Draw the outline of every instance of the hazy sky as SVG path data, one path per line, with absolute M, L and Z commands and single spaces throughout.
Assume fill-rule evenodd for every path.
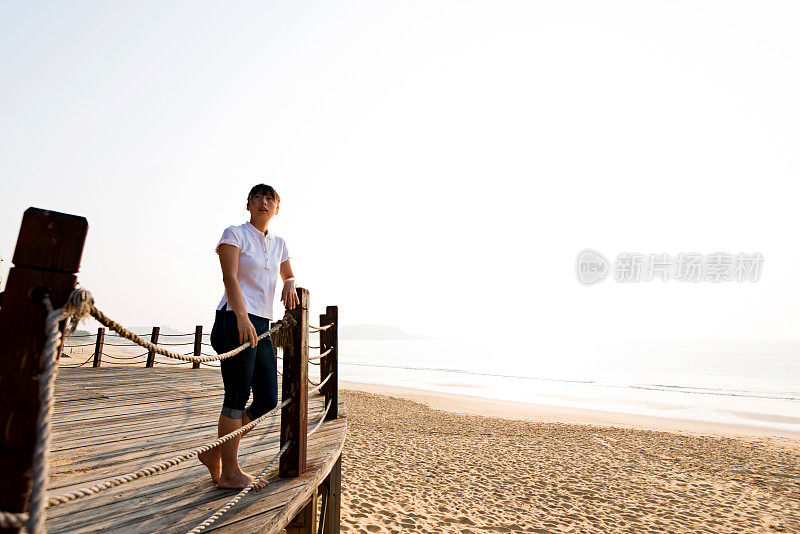
M 800 131 L 800 10 L 795 2 L 373 2 L 83 2 L 1 2 L 0 250 L 5 277 L 24 208 L 34 206 L 83 215 L 91 224 L 79 279 L 108 314 L 128 325 L 167 324 L 184 330 L 210 321 L 223 287 L 214 247 L 224 227 L 244 222 L 246 191 L 259 181 L 275 185 L 283 201 L 270 230 L 286 238 L 299 285 L 310 288 L 314 314 L 325 304 L 338 304 L 343 324 L 386 323 L 426 335 L 512 336 L 522 350 L 541 355 L 608 348 L 632 340 L 800 339 L 800 256 L 798 190 Z M 761 281 L 747 284 L 604 283 L 588 288 L 576 282 L 576 253 L 589 246 L 612 258 L 618 253 L 759 252 L 765 257 Z

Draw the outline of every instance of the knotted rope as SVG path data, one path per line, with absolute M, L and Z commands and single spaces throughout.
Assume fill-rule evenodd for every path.
M 308 325 L 308 328 L 312 330 L 313 331 L 324 331 L 328 329 L 332 326 L 333 326 L 333 322 L 328 324 L 321 327 L 320 326 Z

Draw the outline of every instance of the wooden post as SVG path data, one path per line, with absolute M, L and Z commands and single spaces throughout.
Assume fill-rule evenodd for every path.
M 202 340 L 202 325 L 197 325 L 195 331 L 194 350 L 193 354 L 197 357 L 201 356 Z M 193 362 L 193 369 L 197 369 L 201 367 L 199 362 Z
M 39 414 L 39 376 L 41 372 L 41 359 L 46 341 L 45 322 L 46 312 L 41 300 L 45 287 L 55 308 L 61 307 L 76 284 L 76 279 L 88 226 L 86 218 L 33 208 L 28 208 L 24 214 L 13 258 L 13 267 L 9 273 L 0 311 L 0 452 L 0 510 L 17 513 L 26 511 L 32 480 L 33 452 L 37 438 L 37 422 Z M 19 532 L 19 529 L 7 528 L 0 532 Z
M 316 510 L 317 506 L 317 495 L 315 491 L 311 496 L 308 502 L 298 513 L 286 527 L 286 534 L 317 534 Z
M 297 288 L 300 305 L 290 312 L 297 322 L 297 326 L 293 330 L 293 349 L 291 357 L 283 356 L 282 399 L 292 399 L 288 406 L 283 408 L 281 414 L 281 448 L 290 439 L 291 444 L 280 458 L 279 476 L 285 478 L 298 477 L 305 471 L 306 465 L 307 420 L 308 364 L 309 293 L 307 289 Z
M 326 509 L 324 512 L 324 519 L 322 529 L 323 534 L 340 534 L 341 500 L 341 471 L 342 459 L 340 455 L 327 478 L 322 482 L 328 491 L 328 497 L 326 503 Z
M 154 326 L 152 330 L 150 342 L 157 345 L 158 341 L 160 331 L 160 327 Z M 155 357 L 155 353 L 153 350 L 149 350 L 146 365 L 149 368 L 154 366 Z
M 94 354 L 93 367 L 100 367 L 102 358 L 104 342 L 105 327 L 100 327 L 97 334 L 95 350 Z
M 331 406 L 324 420 L 334 420 L 338 418 L 338 306 L 327 306 L 325 314 L 320 316 L 320 327 L 329 324 L 333 324 L 330 328 L 320 332 L 320 351 L 325 353 L 330 347 L 331 351 L 327 356 L 321 358 L 320 367 L 320 378 L 324 380 L 330 373 L 334 373 L 322 388 L 321 391 L 325 396 L 325 403 L 331 402 Z

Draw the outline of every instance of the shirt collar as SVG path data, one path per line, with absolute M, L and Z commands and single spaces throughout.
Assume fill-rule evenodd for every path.
M 249 221 L 247 221 L 244 226 L 256 236 L 260 236 L 265 237 L 268 239 L 272 239 L 273 238 L 272 234 L 269 233 L 268 228 L 266 234 L 264 234 L 259 230 Z

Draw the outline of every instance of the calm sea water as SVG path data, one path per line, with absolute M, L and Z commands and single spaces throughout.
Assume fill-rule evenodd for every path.
M 779 430 L 800 431 L 800 344 L 752 343 L 735 346 L 702 346 L 655 349 L 628 349 L 602 355 L 591 349 L 549 354 L 544 350 L 526 346 L 523 339 L 518 346 L 501 347 L 473 339 L 421 339 L 411 340 L 340 341 L 340 377 L 346 381 L 403 386 L 433 391 L 463 394 L 496 399 L 704 421 L 751 425 Z M 93 352 L 94 338 L 71 339 L 69 345 L 83 344 L 87 346 L 65 349 L 64 364 L 82 363 Z M 107 336 L 105 350 L 113 354 L 140 355 L 143 350 L 113 336 Z M 164 343 L 187 343 L 183 346 L 169 345 L 172 350 L 191 352 L 193 338 L 189 337 L 164 338 Z M 108 366 L 144 361 L 139 355 L 135 360 L 103 358 Z M 203 352 L 215 353 L 204 347 Z
M 750 425 L 781 430 L 800 431 L 800 347 L 788 347 L 720 348 L 671 349 L 660 351 L 627 351 L 605 356 L 560 355 L 556 357 L 528 354 L 524 350 L 481 345 L 469 340 L 436 340 L 340 341 L 340 372 L 342 380 L 403 386 L 441 392 L 457 393 L 488 398 L 685 419 Z

